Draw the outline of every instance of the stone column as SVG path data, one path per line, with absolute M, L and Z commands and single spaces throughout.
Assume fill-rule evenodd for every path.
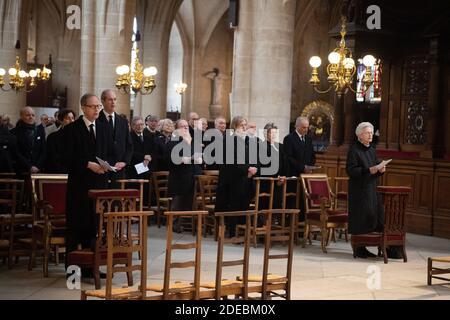
M 27 71 L 27 62 L 26 58 L 27 46 L 27 7 L 30 1 L 24 0 L 0 0 L 0 67 L 6 70 L 5 83 L 9 82 L 8 69 L 14 66 L 16 60 L 16 56 L 20 57 L 21 68 Z M 11 119 L 11 123 L 15 124 L 19 117 L 20 109 L 26 105 L 26 94 L 24 90 L 16 94 L 14 91 L 6 92 L 0 91 L 0 114 L 5 114 L 9 115 Z M 14 49 L 18 40 L 20 40 L 21 46 L 20 50 Z M 9 84 L 6 84 L 4 89 L 9 89 Z
M 137 13 L 138 27 L 142 35 L 142 40 L 138 45 L 141 51 L 141 61 L 145 67 L 155 66 L 158 70 L 158 74 L 156 77 L 156 88 L 151 95 L 143 96 L 139 95 L 136 100 L 135 107 L 135 113 L 144 117 L 149 114 L 156 115 L 162 118 L 166 116 L 167 106 L 167 86 L 168 64 L 168 58 L 170 34 L 176 14 L 183 0 L 138 0 L 138 8 Z
M 262 129 L 267 122 L 274 122 L 280 129 L 280 140 L 289 132 L 292 89 L 293 33 L 294 29 L 294 18 L 296 1 L 262 0 L 248 0 L 240 2 L 239 25 L 235 32 L 235 42 L 231 107 L 231 117 L 241 115 L 256 123 L 258 128 Z
M 82 5 L 81 55 L 81 95 L 89 92 L 100 95 L 103 90 L 108 89 L 115 89 L 115 85 L 117 76 L 115 71 L 117 66 L 122 65 L 130 65 L 131 59 L 133 23 L 136 7 L 136 0 L 122 0 L 100 1 L 83 0 Z M 129 117 L 130 111 L 130 96 L 119 93 L 117 95 L 118 102 L 116 112 L 125 114 Z

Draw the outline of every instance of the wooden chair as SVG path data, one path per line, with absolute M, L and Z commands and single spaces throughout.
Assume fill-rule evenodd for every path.
M 197 183 L 199 187 L 200 204 L 199 209 L 203 211 L 208 211 L 208 215 L 205 216 L 204 227 L 204 236 L 207 236 L 208 232 L 215 235 L 216 241 L 218 237 L 217 220 L 214 214 L 216 198 L 216 194 L 218 183 L 218 176 L 214 175 L 203 175 L 201 176 L 197 176 Z
M 248 284 L 249 263 L 250 249 L 249 251 L 251 235 L 250 232 L 254 216 L 257 214 L 256 211 L 242 211 L 238 212 L 225 212 L 215 213 L 216 218 L 219 220 L 218 227 L 217 255 L 216 272 L 216 277 L 214 282 L 200 284 L 202 288 L 213 289 L 213 291 L 201 292 L 201 298 L 209 298 L 213 297 L 218 300 L 233 295 L 241 297 L 245 300 L 248 298 Z M 225 237 L 225 217 L 245 217 L 246 227 L 244 237 L 235 237 L 227 239 Z M 243 258 L 244 259 L 224 261 L 224 243 L 244 243 Z M 241 275 L 237 276 L 235 280 L 222 278 L 224 267 L 232 267 L 235 266 L 242 266 L 242 270 Z
M 441 276 L 443 274 L 449 274 L 450 272 L 450 268 L 443 268 L 441 265 L 444 264 L 450 264 L 450 256 L 445 256 L 441 257 L 429 257 L 428 259 L 427 270 L 427 283 L 428 285 L 432 285 L 432 279 L 437 279 L 442 280 L 448 282 L 450 282 L 450 278 L 446 278 Z M 440 266 L 436 266 L 436 263 L 440 264 Z
M 388 263 L 387 248 L 391 246 L 397 246 L 402 248 L 402 254 L 404 262 L 407 262 L 407 259 L 405 243 L 406 243 L 405 238 L 406 233 L 405 228 L 405 214 L 408 196 L 412 191 L 411 187 L 391 186 L 378 186 L 377 191 L 383 196 L 384 216 L 384 225 L 382 233 L 373 232 L 368 234 L 352 235 L 351 242 L 354 257 L 356 258 L 356 249 L 361 246 L 375 246 L 379 248 L 379 253 L 383 252 L 384 263 Z
M 273 207 L 275 185 L 275 181 L 278 179 L 267 177 L 258 177 L 253 179 L 256 184 L 255 203 L 254 209 L 257 213 L 260 208 L 261 199 L 268 198 L 268 209 L 272 209 Z M 258 236 L 262 236 L 266 234 L 266 227 L 265 222 L 260 226 L 257 225 L 260 224 L 264 217 L 257 214 L 253 218 L 251 226 L 251 234 L 253 245 L 256 249 L 257 245 L 257 240 Z M 244 234 L 247 227 L 246 225 L 236 225 L 236 235 Z M 268 183 L 269 187 L 267 192 L 262 191 L 261 186 L 262 183 Z
M 8 179 L 0 179 L 0 207 L 3 211 L 0 215 L 0 247 L 1 255 L 5 260 L 7 258 L 8 268 L 12 270 L 14 258 L 15 258 L 17 264 L 17 259 L 21 256 L 29 256 L 29 249 L 26 248 L 21 240 L 25 237 L 31 237 L 31 231 L 30 227 L 32 223 L 32 216 L 29 214 L 18 213 L 17 209 L 20 205 L 17 200 L 24 183 L 24 180 Z
M 106 220 L 106 236 L 107 268 L 106 287 L 102 290 L 83 290 L 81 293 L 81 300 L 86 300 L 88 296 L 107 300 L 116 299 L 144 299 L 146 294 L 147 270 L 147 217 L 152 215 L 152 212 L 140 212 L 123 212 L 105 213 L 104 217 Z M 139 288 L 131 288 L 127 287 L 113 288 L 112 277 L 115 272 L 132 272 L 134 271 L 140 271 L 140 284 Z M 132 256 L 136 252 L 141 259 L 135 260 L 131 264 L 120 267 L 116 267 L 114 261 L 114 257 L 120 254 L 127 254 Z M 137 222 L 138 226 L 138 243 L 136 244 L 134 240 L 135 231 L 132 231 Z
M 289 229 L 289 230 L 277 228 L 273 228 L 272 221 L 275 215 L 284 215 L 289 217 L 290 221 L 296 221 L 296 217 L 299 213 L 299 210 L 295 209 L 272 209 L 260 211 L 260 213 L 266 215 L 266 224 L 271 227 L 266 229 L 264 250 L 263 271 L 262 276 L 250 275 L 249 278 L 249 282 L 258 284 L 256 287 L 250 285 L 249 292 L 261 292 L 261 300 L 267 300 L 273 297 L 279 297 L 290 301 L 291 295 L 291 280 L 293 257 L 293 252 L 295 232 L 295 224 L 291 223 Z M 269 273 L 270 267 L 270 261 L 277 259 L 286 259 L 286 273 L 281 275 Z M 288 242 L 287 254 L 272 255 L 270 253 L 272 245 L 272 241 Z M 281 290 L 284 293 L 277 293 Z
M 348 212 L 348 185 L 349 177 L 335 177 L 333 178 L 334 182 L 334 194 L 336 195 L 335 204 L 335 208 L 336 210 L 340 210 Z M 339 239 L 341 239 L 343 234 L 344 236 L 345 234 L 345 230 L 343 229 L 339 229 L 337 230 L 333 230 L 339 232 Z M 334 241 L 336 241 L 334 231 L 333 234 Z M 345 236 L 346 242 L 348 242 L 348 233 L 346 238 Z
M 68 253 L 67 262 L 68 266 L 75 265 L 81 268 L 91 268 L 94 275 L 95 288 L 100 290 L 100 266 L 106 265 L 107 253 L 105 228 L 104 226 L 107 222 L 104 213 L 121 212 L 135 212 L 137 200 L 139 197 L 139 191 L 131 189 L 129 190 L 93 190 L 89 191 L 89 197 L 93 199 L 95 203 L 95 212 L 97 213 L 98 223 L 97 235 L 95 243 L 95 250 L 89 249 L 76 250 Z M 114 257 L 114 264 L 120 264 L 129 267 L 132 263 L 132 252 L 118 252 Z M 126 271 L 129 286 L 133 286 L 133 276 L 131 271 Z M 126 270 L 120 268 L 116 270 Z
M 167 216 L 167 233 L 166 250 L 164 276 L 164 280 L 162 285 L 149 285 L 145 290 L 158 293 L 158 295 L 149 296 L 147 299 L 152 300 L 185 299 L 196 300 L 200 299 L 201 248 L 202 232 L 202 217 L 209 213 L 206 211 L 185 211 L 175 212 L 168 211 L 164 214 Z M 193 243 L 177 244 L 173 244 L 173 225 L 175 216 L 176 218 L 185 217 L 196 217 L 197 224 L 196 241 Z M 194 276 L 193 283 L 185 282 L 180 282 L 170 283 L 171 277 L 171 270 L 179 268 L 194 268 Z M 178 262 L 172 262 L 172 250 L 190 250 L 195 248 L 195 259 L 190 261 Z
M 55 264 L 59 265 L 59 254 L 65 252 L 66 214 L 66 209 L 67 175 L 31 175 L 32 184 L 34 216 L 33 230 L 31 248 L 31 252 L 29 260 L 29 271 L 35 266 L 35 257 L 39 247 L 43 247 L 43 273 L 44 277 L 48 277 L 48 266 L 50 253 L 53 252 L 55 259 Z
M 161 219 L 165 217 L 164 212 L 170 210 L 171 197 L 168 197 L 168 181 L 169 171 L 161 171 L 159 172 L 152 172 L 152 179 L 153 189 L 155 193 L 156 197 L 156 206 L 152 206 L 151 210 L 155 212 L 157 224 L 159 229 L 161 226 Z
M 129 185 L 134 185 L 138 184 L 139 186 L 139 211 L 143 211 L 144 207 L 144 186 L 145 184 L 150 182 L 149 180 L 143 179 L 120 179 L 122 180 L 117 180 L 118 184 L 119 182 L 122 190 L 129 189 L 135 189 L 133 186 L 133 188 Z
M 310 231 L 313 226 L 320 228 L 321 232 L 321 247 L 323 252 L 327 254 L 327 247 L 334 230 L 338 228 L 344 229 L 347 239 L 348 221 L 348 213 L 345 211 L 340 211 L 335 209 L 335 195 L 332 193 L 327 175 L 323 174 L 301 174 L 300 177 L 302 182 L 305 205 L 305 228 L 303 246 L 305 246 L 307 240 L 310 236 Z

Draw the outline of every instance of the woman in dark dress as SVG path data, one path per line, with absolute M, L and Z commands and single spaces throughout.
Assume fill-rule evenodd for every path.
M 374 131 L 373 125 L 367 122 L 363 122 L 358 125 L 356 129 L 356 134 L 359 140 L 349 149 L 347 157 L 346 170 L 349 177 L 349 187 L 348 191 L 349 197 L 348 201 L 349 207 L 349 234 L 364 234 L 372 232 L 381 232 L 383 227 L 384 219 L 384 213 L 380 195 L 377 192 L 378 179 L 386 170 L 385 162 L 380 162 L 377 157 L 375 148 L 371 145 Z M 376 256 L 363 247 L 359 247 L 356 253 L 358 257 L 366 258 Z
M 266 140 L 262 143 L 260 156 L 266 157 L 266 159 L 260 158 L 260 177 L 281 178 L 286 177 L 286 162 L 283 148 L 283 144 L 277 142 L 278 128 L 274 123 L 269 123 L 264 127 Z M 273 208 L 282 208 L 282 190 L 281 185 L 282 181 L 280 181 L 275 187 L 273 203 Z M 261 198 L 259 209 L 269 209 L 269 198 Z M 266 182 L 261 182 L 261 192 L 270 192 L 270 183 Z

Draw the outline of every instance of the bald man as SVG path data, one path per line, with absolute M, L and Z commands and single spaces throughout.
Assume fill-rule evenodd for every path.
M 25 107 L 20 112 L 20 119 L 15 128 L 11 130 L 11 133 L 17 137 L 17 166 L 16 170 L 19 175 L 29 173 L 33 174 L 38 173 L 42 170 L 45 160 L 45 150 L 46 146 L 45 141 L 45 131 L 43 127 L 37 127 L 35 121 L 35 111 L 30 107 Z

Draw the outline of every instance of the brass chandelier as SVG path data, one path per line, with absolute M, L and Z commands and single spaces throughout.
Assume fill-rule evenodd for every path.
M 27 72 L 21 68 L 19 56 L 16 56 L 16 61 L 15 65 L 8 70 L 9 81 L 5 82 L 6 70 L 0 67 L 0 89 L 4 91 L 9 91 L 13 90 L 17 93 L 24 89 L 29 92 L 36 88 L 39 82 L 45 82 L 49 80 L 51 73 L 53 72 L 44 65 L 43 69 L 38 68 L 31 70 Z M 10 88 L 5 88 L 6 84 L 8 84 Z M 27 88 L 30 90 L 26 90 Z
M 118 76 L 116 84 L 117 89 L 124 94 L 128 94 L 132 92 L 136 95 L 140 93 L 143 95 L 148 95 L 152 93 L 156 87 L 155 78 L 158 72 L 157 68 L 152 66 L 144 69 L 143 65 L 140 62 L 138 57 L 139 49 L 136 49 L 136 57 L 134 61 L 131 66 L 125 65 L 120 66 L 116 68 L 116 73 Z
M 320 57 L 316 56 L 311 57 L 309 61 L 312 68 L 311 78 L 309 82 L 318 93 L 327 93 L 334 88 L 336 94 L 340 97 L 348 92 L 349 88 L 353 93 L 357 93 L 352 87 L 354 76 L 356 72 L 356 67 L 354 59 L 352 57 L 352 52 L 346 46 L 345 37 L 347 33 L 346 26 L 346 18 L 342 16 L 341 37 L 340 46 L 334 49 L 328 56 L 329 63 L 327 69 L 329 87 L 325 90 L 321 90 L 318 88 L 320 84 L 320 80 L 318 76 L 318 69 L 322 62 Z M 365 89 L 369 88 L 373 83 L 372 76 L 372 68 L 377 60 L 371 55 L 366 55 L 363 59 L 363 63 L 366 67 L 366 72 L 364 77 L 362 80 Z
M 185 83 L 181 82 L 179 83 L 174 84 L 175 90 L 179 95 L 183 95 L 186 91 L 188 87 L 189 86 Z

